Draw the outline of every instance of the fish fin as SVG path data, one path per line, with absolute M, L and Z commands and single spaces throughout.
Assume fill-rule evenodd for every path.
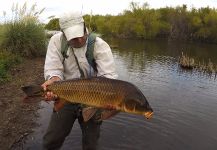
M 24 93 L 29 97 L 38 97 L 42 96 L 43 92 L 43 88 L 39 85 L 31 85 L 27 86 L 22 86 L 21 88 Z
M 100 120 L 105 120 L 110 118 L 114 116 L 121 111 L 115 110 L 105 110 L 101 113 L 101 117 Z
M 86 122 L 92 118 L 96 112 L 97 110 L 97 108 L 91 107 L 87 107 L 82 109 L 82 114 L 84 122 Z
M 65 105 L 66 101 L 61 99 L 59 99 L 55 101 L 54 104 L 54 110 L 58 112 L 61 108 Z

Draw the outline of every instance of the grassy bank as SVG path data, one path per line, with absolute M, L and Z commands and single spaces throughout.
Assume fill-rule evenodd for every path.
M 17 3 L 16 7 L 12 6 L 12 14 L 11 19 L 9 20 L 5 20 L 3 24 L 0 24 L 0 83 L 4 83 L 4 82 L 9 80 L 10 79 L 9 70 L 11 67 L 18 63 L 20 63 L 23 58 L 36 58 L 34 57 L 45 55 L 46 49 L 46 40 L 45 31 L 43 26 L 39 21 L 39 16 L 43 11 L 43 9 L 39 11 L 36 11 L 36 5 L 31 6 L 31 8 L 27 10 L 27 3 L 24 3 L 20 8 Z M 11 17 L 4 17 L 6 18 L 10 18 Z
M 8 51 L 4 50 L 1 49 L 0 52 L 0 84 L 2 84 L 11 79 L 9 71 L 9 69 L 17 64 L 19 64 L 22 60 L 23 59 L 19 56 L 12 53 Z M 4 35 L 3 37 L 5 30 L 5 25 L 0 25 L 0 45 L 2 45 L 2 42 L 4 38 Z

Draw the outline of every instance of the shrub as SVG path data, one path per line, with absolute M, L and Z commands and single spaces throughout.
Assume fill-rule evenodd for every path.
M 10 78 L 9 74 L 8 73 L 9 68 L 14 65 L 21 62 L 22 61 L 21 57 L 20 57 L 16 55 L 11 53 L 12 52 L 4 51 L 0 51 L 0 84 L 4 82 L 4 81 L 8 81 Z
M 5 23 L 4 33 L 2 39 L 1 45 L 1 49 L 5 49 L 13 53 L 21 55 L 21 56 L 30 57 L 41 56 L 39 55 L 45 54 L 46 45 L 46 41 L 45 32 L 43 27 L 40 23 L 38 18 L 42 11 L 38 12 L 35 9 L 36 5 L 33 5 L 29 11 L 27 11 L 26 4 L 26 3 L 20 8 L 19 9 L 17 4 L 16 8 L 12 7 L 12 10 L 13 14 L 11 20 Z
M 55 18 L 51 19 L 48 23 L 48 24 L 45 25 L 45 29 L 50 30 L 58 30 L 59 32 L 60 28 L 59 23 L 59 18 Z

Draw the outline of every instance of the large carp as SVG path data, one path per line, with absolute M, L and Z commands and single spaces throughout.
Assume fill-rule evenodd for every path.
M 93 77 L 95 78 L 79 79 L 75 79 L 55 82 L 47 87 L 47 91 L 51 91 L 58 96 L 59 99 L 62 100 L 74 103 L 79 103 L 84 104 L 93 108 L 100 108 L 105 110 L 103 119 L 105 119 L 110 117 L 108 112 L 112 112 L 110 113 L 114 115 L 114 111 L 117 112 L 121 111 L 124 112 L 143 115 L 148 119 L 152 117 L 153 111 L 148 102 L 143 94 L 136 86 L 131 83 L 125 81 L 114 79 L 110 79 L 102 77 Z M 21 89 L 29 96 L 34 96 L 43 95 L 46 91 L 43 90 L 41 86 L 25 86 Z M 108 110 L 108 107 L 113 109 Z M 107 109 L 107 113 L 105 113 L 106 111 Z M 87 117 L 90 118 L 91 116 Z M 88 112 L 90 111 L 85 111 Z

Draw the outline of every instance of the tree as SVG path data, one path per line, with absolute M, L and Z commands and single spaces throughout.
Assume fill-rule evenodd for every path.
M 51 19 L 48 23 L 48 24 L 45 25 L 45 29 L 50 30 L 60 30 L 59 22 L 59 18 L 55 18 Z

